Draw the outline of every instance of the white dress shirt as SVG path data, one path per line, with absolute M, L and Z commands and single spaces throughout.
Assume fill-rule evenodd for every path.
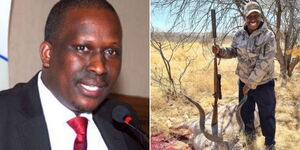
M 53 94 L 49 90 L 44 84 L 41 79 L 41 71 L 38 76 L 38 88 L 40 96 L 42 107 L 46 122 L 50 141 L 51 147 L 52 150 L 74 150 L 74 143 L 76 136 L 75 132 L 67 123 L 67 121 L 77 116 L 71 111 L 59 102 Z M 92 118 L 92 114 L 88 113 L 80 114 L 80 116 L 88 118 L 87 137 L 87 150 L 96 150 L 100 149 L 103 150 L 107 150 L 107 147 L 95 123 Z

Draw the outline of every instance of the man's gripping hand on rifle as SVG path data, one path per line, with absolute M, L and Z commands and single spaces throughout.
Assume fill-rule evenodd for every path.
M 218 56 L 219 58 L 219 54 L 221 53 L 221 47 L 220 49 L 219 45 L 215 44 L 217 45 L 213 45 L 212 48 L 212 52 Z

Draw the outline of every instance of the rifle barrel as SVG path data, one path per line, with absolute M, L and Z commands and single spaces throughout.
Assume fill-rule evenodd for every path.
M 216 17 L 215 10 L 213 9 L 211 9 L 212 24 L 212 33 L 214 40 L 214 44 L 216 44 L 215 38 L 216 39 L 217 38 L 216 27 Z

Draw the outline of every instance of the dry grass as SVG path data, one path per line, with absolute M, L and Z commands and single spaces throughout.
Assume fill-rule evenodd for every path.
M 204 108 L 206 112 L 210 112 L 212 108 L 211 106 L 213 101 L 212 92 L 213 94 L 213 64 L 209 65 L 212 59 L 212 55 L 210 54 L 202 55 L 209 51 L 204 51 L 201 44 L 195 44 L 191 46 L 188 44 L 175 52 L 174 59 L 171 63 L 174 77 L 178 77 L 185 63 L 185 57 L 191 57 L 195 59 L 183 78 L 183 86 L 186 94 L 198 101 Z M 300 121 L 300 84 L 300 68 L 298 64 L 293 76 L 285 87 L 280 87 L 280 81 L 276 81 L 276 95 L 277 99 L 276 114 L 277 125 L 276 136 L 276 148 L 279 150 L 300 150 Z M 178 98 L 175 100 L 167 100 L 166 95 L 158 84 L 151 80 L 151 131 L 152 135 L 159 133 L 163 133 L 167 135 L 170 131 L 170 127 L 186 121 L 198 118 L 198 113 L 195 107 L 184 99 Z M 222 85 L 223 99 L 219 101 L 219 105 L 226 105 L 234 103 L 237 103 L 237 77 L 234 73 L 236 65 L 236 59 L 224 60 L 223 58 L 219 67 L 219 71 L 222 75 Z M 151 67 L 155 72 L 165 76 L 163 63 L 157 51 L 151 48 Z M 264 140 L 261 135 L 258 139 L 258 145 L 262 148 Z M 276 70 L 276 78 L 279 78 L 279 66 L 276 62 L 275 72 Z

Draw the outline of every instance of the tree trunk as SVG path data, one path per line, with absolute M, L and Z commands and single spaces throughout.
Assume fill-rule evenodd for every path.
M 285 46 L 285 60 L 287 72 L 287 76 L 288 74 L 289 78 L 292 74 L 291 64 L 292 57 L 292 53 L 287 54 L 286 51 L 292 49 L 294 45 L 293 45 L 292 41 L 293 37 L 292 38 L 293 33 L 294 19 L 294 12 L 295 0 L 293 0 L 288 2 L 289 12 L 288 28 L 286 33 Z
M 281 84 L 283 87 L 286 84 L 287 76 L 286 77 L 287 70 L 284 56 L 282 52 L 282 50 L 280 46 L 281 40 L 281 32 L 280 34 L 281 26 L 281 19 L 282 13 L 281 4 L 280 0 L 276 0 L 276 5 L 277 9 L 276 16 L 276 31 L 275 35 L 276 41 L 276 57 L 280 65 L 280 70 Z

